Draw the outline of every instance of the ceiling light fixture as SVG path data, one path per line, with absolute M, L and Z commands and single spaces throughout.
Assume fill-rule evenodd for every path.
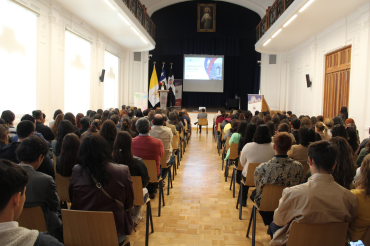
M 304 11 L 314 0 L 309 0 L 299 11 L 300 13 Z
M 128 19 L 124 18 L 122 14 L 118 13 L 119 17 L 126 22 L 127 25 L 131 26 L 131 24 L 126 20 Z
M 290 18 L 284 25 L 283 27 L 285 27 L 289 25 L 297 16 L 297 14 L 296 14 Z
M 139 36 L 141 36 L 137 30 L 132 26 L 131 25 L 131 29 Z
M 148 42 L 141 36 L 140 38 L 147 44 Z
M 265 42 L 263 46 L 266 46 L 271 40 L 270 38 L 269 40 Z
M 271 37 L 274 38 L 283 30 L 281 28 Z
M 112 5 L 113 4 L 109 2 L 109 0 L 104 0 L 115 12 L 116 8 Z

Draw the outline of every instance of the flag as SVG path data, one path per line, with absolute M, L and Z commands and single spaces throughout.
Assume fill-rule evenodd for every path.
M 165 84 L 168 90 L 167 80 L 164 67 L 164 63 L 163 65 L 161 74 L 159 82 L 160 81 L 159 87 L 160 86 L 161 88 L 162 82 L 164 82 L 164 86 Z
M 176 91 L 174 83 L 174 76 L 172 68 L 172 63 L 171 65 L 170 71 L 169 75 L 167 88 L 169 91 L 169 97 L 168 95 L 170 105 L 168 106 L 171 106 L 171 102 L 172 102 L 172 106 L 175 106 L 176 104 L 176 100 L 175 93 Z
M 150 80 L 149 93 L 149 102 L 151 103 L 152 107 L 155 107 L 156 104 L 159 103 L 159 94 L 158 92 L 159 88 L 158 79 L 156 71 L 155 64 L 153 70 L 152 75 Z

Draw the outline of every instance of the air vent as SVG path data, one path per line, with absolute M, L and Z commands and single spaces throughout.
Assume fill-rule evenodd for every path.
M 134 52 L 134 61 L 142 62 L 141 61 L 141 52 Z
M 276 64 L 277 60 L 277 55 L 269 55 L 269 64 Z

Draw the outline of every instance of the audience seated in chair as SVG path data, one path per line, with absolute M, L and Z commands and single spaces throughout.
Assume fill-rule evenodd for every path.
M 231 146 L 232 142 L 233 143 L 239 144 L 240 139 L 244 133 L 247 126 L 247 122 L 245 120 L 239 121 L 238 119 L 234 119 L 232 122 L 232 128 L 228 131 L 232 132 L 232 135 L 230 136 L 229 145 Z M 230 153 L 230 149 L 229 149 L 226 154 L 225 160 L 228 160 Z
M 49 234 L 55 237 L 60 241 L 63 241 L 62 230 L 62 222 L 58 214 L 60 207 L 60 201 L 56 191 L 56 184 L 52 177 L 41 172 L 37 171 L 46 155 L 48 154 L 48 148 L 44 140 L 36 136 L 30 136 L 22 141 L 16 151 L 17 158 L 20 162 L 20 166 L 25 169 L 29 177 L 29 181 L 27 185 L 26 194 L 26 200 L 24 206 L 26 208 L 41 207 L 44 213 L 46 223 Z
M 64 138 L 62 143 L 61 152 L 60 156 L 57 159 L 56 168 L 56 172 L 62 176 L 65 177 L 70 177 L 72 174 L 72 170 L 75 165 L 78 164 L 78 153 L 81 141 L 80 140 L 77 135 L 73 133 L 68 133 Z
M 81 124 L 80 135 L 82 136 L 83 133 L 87 131 L 90 127 L 90 121 L 88 117 L 83 117 L 80 122 Z
M 15 115 L 12 111 L 8 110 L 4 110 L 1 115 L 1 119 L 5 122 L 5 124 L 9 129 L 9 138 L 12 139 L 15 135 L 16 137 L 16 129 L 13 124 L 13 123 L 15 119 Z
M 133 226 L 133 222 L 129 211 L 133 206 L 133 189 L 130 172 L 128 167 L 124 165 L 120 165 L 112 163 L 112 153 L 105 139 L 97 134 L 89 134 L 83 139 L 81 144 L 78 157 L 79 161 L 79 165 L 74 166 L 69 186 L 69 194 L 72 205 L 71 209 L 75 210 L 96 211 L 112 211 L 114 215 L 118 236 L 119 243 L 123 242 L 127 235 L 131 234 Z
M 91 122 L 90 128 L 82 134 L 81 135 L 80 139 L 83 140 L 85 136 L 93 134 L 97 134 L 98 136 L 101 125 L 101 120 L 99 119 L 93 119 Z
M 69 112 L 64 115 L 64 120 L 67 120 L 71 122 L 73 126 L 74 132 L 78 137 L 81 137 L 80 133 L 80 129 L 78 128 L 76 123 L 76 119 L 73 113 L 72 113 Z
M 128 132 L 131 136 L 133 138 L 137 137 L 138 133 L 133 131 L 132 128 L 132 122 L 127 116 L 122 119 L 121 128 L 121 129 L 119 130 Z
M 58 130 L 60 122 L 63 120 L 64 116 L 64 115 L 65 114 L 61 113 L 57 115 L 55 119 L 55 121 L 53 121 L 53 123 L 50 128 L 51 128 L 52 131 L 54 134 L 56 138 L 58 134 Z
M 161 167 L 160 160 L 164 153 L 164 147 L 162 141 L 153 137 L 149 135 L 150 128 L 150 124 L 147 118 L 143 117 L 143 118 L 138 119 L 136 123 L 136 127 L 140 135 L 132 140 L 132 151 L 134 155 L 143 159 L 144 160 L 155 160 L 156 162 L 158 179 L 161 175 Z M 158 184 L 152 184 L 152 183 L 147 186 L 149 194 L 151 199 L 155 199 L 154 198 L 157 192 Z
M 58 109 L 54 112 L 53 118 L 54 119 L 49 122 L 49 126 L 52 130 L 52 125 L 53 125 L 56 119 L 59 114 L 63 114 L 62 110 Z M 56 135 L 55 132 L 54 135 Z
M 173 125 L 175 126 L 177 131 L 181 134 L 184 130 L 184 128 L 183 124 L 179 121 L 177 113 L 174 111 L 175 112 L 171 112 L 169 115 L 167 124 Z M 154 116 L 153 117 L 154 119 Z
M 44 138 L 48 141 L 51 141 L 55 139 L 55 135 L 54 134 L 48 126 L 46 126 L 42 123 L 43 119 L 43 113 L 40 111 L 42 110 L 36 110 L 31 113 L 36 121 L 36 131 L 42 134 Z
M 0 150 L 6 146 L 8 143 L 9 145 L 9 128 L 7 126 L 3 125 L 0 124 Z
M 40 246 L 44 245 L 53 246 L 60 246 L 64 245 L 55 238 L 42 232 L 31 230 L 18 226 L 18 222 L 16 222 L 22 212 L 26 197 L 26 187 L 29 178 L 27 172 L 20 166 L 7 160 L 1 160 L 0 163 L 0 238 L 0 245 L 29 246 Z
M 111 150 L 112 153 L 113 151 L 113 146 L 117 133 L 117 131 L 116 126 L 112 120 L 108 119 L 106 120 L 105 120 L 101 127 L 101 129 L 99 133 L 107 142 Z
M 312 175 L 305 184 L 297 185 L 293 187 L 285 188 L 279 203 L 279 207 L 275 210 L 274 219 L 269 228 L 269 233 L 272 238 L 270 245 L 285 245 L 290 229 L 290 225 L 294 219 L 299 223 L 311 223 L 316 224 L 342 222 L 350 222 L 355 216 L 357 208 L 357 199 L 352 193 L 335 182 L 331 172 L 335 167 L 338 150 L 336 146 L 326 141 L 320 141 L 310 145 L 308 149 L 308 159 L 309 165 Z
M 134 156 L 131 149 L 132 143 L 132 139 L 131 135 L 127 132 L 119 132 L 117 136 L 114 144 L 113 155 L 113 160 L 115 163 L 124 165 L 128 166 L 131 176 L 140 176 L 142 181 L 143 190 L 144 202 L 146 202 L 148 195 L 147 185 L 149 184 L 149 180 L 148 171 L 146 167 L 141 158 Z M 141 212 L 142 206 L 134 206 L 130 212 L 133 220 L 135 224 L 139 224 L 142 219 Z
M 311 127 L 307 126 L 304 126 L 300 128 L 299 133 L 299 137 L 300 143 L 301 144 L 292 146 L 288 153 L 289 158 L 291 158 L 301 163 L 302 165 L 307 164 L 307 156 L 308 148 L 309 144 L 316 141 L 316 137 L 315 132 Z
M 66 120 L 64 120 L 60 122 L 58 129 L 58 134 L 56 140 L 55 139 L 52 143 L 52 151 L 55 156 L 59 156 L 61 151 L 62 143 L 65 136 L 70 133 L 74 133 L 74 130 L 73 125 L 70 121 Z
M 275 156 L 267 162 L 260 164 L 256 169 L 254 173 L 254 180 L 256 189 L 252 192 L 251 199 L 259 207 L 263 193 L 263 187 L 266 185 L 272 185 L 291 186 L 298 185 L 302 179 L 303 173 L 303 166 L 298 162 L 288 157 L 287 152 L 292 147 L 291 137 L 288 133 L 282 132 L 276 134 L 273 140 L 273 148 L 275 152 Z M 273 220 L 273 212 L 267 212 L 259 211 L 262 217 L 265 225 L 269 225 Z
M 203 111 L 197 115 L 197 119 L 203 118 L 207 118 L 208 117 L 206 112 L 204 111 L 206 111 L 204 108 L 200 111 Z M 199 133 L 201 133 L 201 129 L 202 127 L 200 124 L 199 126 Z

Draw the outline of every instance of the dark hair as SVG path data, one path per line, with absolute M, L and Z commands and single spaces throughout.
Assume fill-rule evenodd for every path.
M 0 125 L 6 125 L 6 123 L 1 117 L 0 120 Z
M 59 125 L 62 120 L 63 120 L 64 116 L 64 114 L 62 113 L 58 115 L 57 116 L 51 128 L 51 129 L 55 136 L 57 136 Z
M 138 131 L 137 132 L 136 123 L 140 118 L 134 118 L 133 120 L 132 118 L 132 123 L 131 128 L 132 132 L 136 133 L 134 134 L 136 135 Z
M 344 123 L 341 117 L 339 116 L 337 116 L 332 119 L 334 123 L 334 127 L 336 125 L 344 125 Z
M 255 122 L 258 128 L 259 125 L 263 125 L 264 124 L 264 120 L 262 118 L 258 117 Z
M 86 129 L 90 127 L 90 121 L 88 117 L 83 117 L 80 121 L 82 128 Z
M 108 141 L 115 140 L 117 133 L 117 129 L 113 121 L 108 119 L 102 124 L 102 126 L 100 131 L 100 135 L 105 139 Z
M 299 135 L 300 143 L 302 146 L 306 147 L 310 145 L 310 143 L 312 143 L 316 141 L 316 134 L 314 130 L 310 127 L 306 125 L 307 126 L 302 126 L 299 131 Z
M 149 110 L 147 109 L 143 111 L 143 115 L 146 116 L 148 116 Z
M 259 144 L 271 143 L 272 141 L 269 129 L 265 124 L 263 124 L 258 126 L 255 133 L 253 137 L 253 141 Z
M 287 113 L 290 117 L 292 115 L 292 111 L 287 111 Z
M 119 121 L 119 119 L 118 115 L 114 114 L 110 117 L 110 121 L 111 119 L 113 121 L 115 125 L 117 125 Z
M 66 135 L 69 133 L 73 133 L 75 131 L 71 122 L 67 120 L 62 120 L 64 121 L 61 121 L 58 128 L 58 132 L 56 140 L 57 140 L 55 153 L 53 153 L 57 156 L 59 156 L 61 151 L 62 143 L 65 136 Z
M 80 122 L 81 120 L 84 116 L 82 113 L 78 113 L 76 117 L 76 124 L 79 129 L 83 127 L 82 126 Z
M 103 186 L 109 183 L 110 176 L 108 172 L 105 167 L 106 163 L 112 162 L 111 150 L 107 142 L 104 138 L 97 134 L 87 134 L 82 141 L 78 154 L 78 159 L 82 168 L 80 174 L 82 175 L 83 170 L 87 172 L 91 183 L 93 185 L 95 184 L 91 177 L 91 175 Z
M 280 154 L 286 154 L 291 147 L 292 145 L 292 140 L 288 133 L 284 132 L 278 132 L 273 139 L 273 141 L 275 145 L 276 151 Z
M 45 156 L 48 154 L 48 147 L 45 141 L 45 140 L 40 137 L 36 136 L 30 136 L 22 141 L 16 151 L 16 155 L 19 162 L 32 163 L 38 159 L 40 155 Z
M 238 119 L 235 119 L 231 120 L 231 125 L 230 132 L 233 133 L 237 132 L 239 123 L 240 123 L 240 120 Z
M 87 110 L 86 117 L 90 117 L 90 112 L 91 114 L 92 110 Z
M 203 107 L 201 111 L 204 112 L 206 111 Z
M 38 119 L 42 119 L 43 118 L 42 111 L 40 110 L 36 110 L 32 111 L 32 113 L 33 117 L 37 120 Z
M 2 112 L 1 117 L 5 122 L 8 125 L 12 125 L 15 118 L 15 114 L 11 111 L 10 110 L 6 110 Z
M 35 123 L 35 118 L 32 116 L 28 114 L 26 114 L 23 116 L 22 117 L 20 121 L 22 121 L 27 120 L 32 122 Z
M 94 111 L 90 111 L 89 116 L 92 120 L 93 116 L 97 113 Z
M 338 148 L 333 144 L 327 141 L 319 141 L 309 145 L 308 150 L 308 157 L 312 158 L 318 170 L 323 170 L 327 172 L 330 172 L 333 167 L 335 163 L 338 152 Z
M 353 153 L 351 147 L 345 139 L 341 137 L 333 137 L 328 141 L 334 144 L 338 149 L 338 153 L 336 157 L 337 166 L 333 169 L 332 174 L 334 178 L 335 181 L 342 186 L 347 189 L 350 189 L 353 179 L 356 174 L 355 166 L 352 153 Z
M 297 129 L 299 129 L 301 125 L 301 121 L 298 119 L 296 118 L 292 120 L 291 123 L 293 127 L 293 129 L 299 130 Z
M 348 136 L 348 140 L 347 140 L 352 149 L 354 154 L 356 154 L 355 152 L 358 150 L 359 146 L 358 137 L 356 129 L 353 127 L 346 127 L 346 131 Z
M 237 133 L 241 134 L 243 136 L 245 132 L 246 128 L 248 124 L 246 120 L 241 120 L 238 126 Z
M 332 135 L 332 137 L 334 137 L 338 136 L 342 137 L 347 140 L 348 140 L 348 135 L 346 130 L 344 126 L 342 125 L 334 125 L 334 126 L 331 131 Z
M 128 115 L 129 117 L 133 117 L 134 115 L 134 111 L 131 109 L 128 110 Z
M 314 115 L 312 118 L 311 116 L 311 120 L 310 118 L 311 122 L 313 128 L 313 130 L 315 126 L 317 122 L 318 122 L 316 117 Z
M 133 154 L 132 151 L 131 147 L 132 143 L 132 139 L 131 135 L 127 132 L 123 131 L 119 132 L 113 146 L 113 161 L 118 164 L 123 164 L 129 166 L 129 167 L 134 164 Z
M 342 107 L 340 111 L 341 114 L 344 120 L 348 119 L 348 114 L 347 107 Z
M 318 123 L 319 122 L 324 122 L 324 117 L 321 115 L 320 115 L 316 117 Z
M 98 119 L 100 121 L 102 118 L 102 116 L 98 114 L 95 114 L 92 118 L 92 120 Z
M 143 111 L 138 110 L 135 115 L 137 118 L 144 117 L 143 113 L 141 112 Z
M 54 121 L 57 116 L 58 115 L 64 112 L 61 111 L 63 110 L 58 109 L 54 112 L 53 119 Z
M 64 120 L 67 120 L 71 122 L 73 126 L 76 126 L 76 119 L 73 113 L 69 112 L 64 115 Z
M 101 116 L 101 120 L 103 124 L 104 122 L 104 121 L 108 119 L 109 115 L 109 111 L 107 110 L 105 110 Z
M 23 193 L 29 178 L 27 172 L 20 166 L 8 160 L 0 160 L 0 195 L 1 193 L 0 200 L 0 212 L 2 212 L 5 208 L 9 202 L 13 195 L 20 192 L 23 196 Z
M 266 123 L 267 122 L 272 120 L 270 119 L 272 119 L 270 114 L 266 114 L 266 116 L 265 114 L 263 118 L 265 125 Z
M 77 135 L 73 133 L 69 133 L 64 137 L 60 154 L 60 159 L 58 168 L 57 173 L 64 177 L 70 177 L 72 174 L 72 170 L 74 166 L 74 165 L 78 164 L 78 152 L 80 145 L 80 140 Z
M 306 126 L 310 126 L 308 127 L 312 128 L 312 123 L 310 119 L 311 118 L 305 117 L 304 116 L 301 120 L 301 127 Z
M 273 122 L 271 121 L 267 121 L 266 124 L 269 129 L 270 135 L 273 136 L 275 135 L 275 126 Z
M 290 126 L 286 123 L 283 123 L 279 124 L 279 125 L 277 129 L 278 132 L 283 132 L 290 133 Z
M 34 122 L 32 122 L 28 120 L 23 120 L 25 121 L 22 121 L 17 125 L 16 132 L 18 136 L 19 139 L 23 139 L 28 137 L 29 135 L 35 131 L 35 126 Z
M 156 114 L 153 119 L 152 123 L 154 124 L 152 125 L 158 126 L 162 126 L 164 122 L 163 116 L 160 114 Z
M 244 141 L 244 145 L 245 145 L 250 142 L 253 142 L 253 138 L 257 128 L 256 124 L 252 123 L 249 123 L 246 128 L 245 131 L 244 136 L 245 140 Z
M 179 123 L 179 121 L 176 113 L 175 112 L 171 112 L 169 115 L 168 120 L 169 118 L 169 123 L 175 125 Z
M 99 119 L 94 119 L 93 121 L 92 119 L 90 130 L 89 128 L 89 132 L 98 132 L 100 128 L 101 124 L 101 120 Z
M 103 114 L 103 110 L 102 109 L 98 109 L 97 112 L 97 114 L 102 115 Z
M 255 116 L 258 116 L 260 112 L 259 111 L 255 111 Z

